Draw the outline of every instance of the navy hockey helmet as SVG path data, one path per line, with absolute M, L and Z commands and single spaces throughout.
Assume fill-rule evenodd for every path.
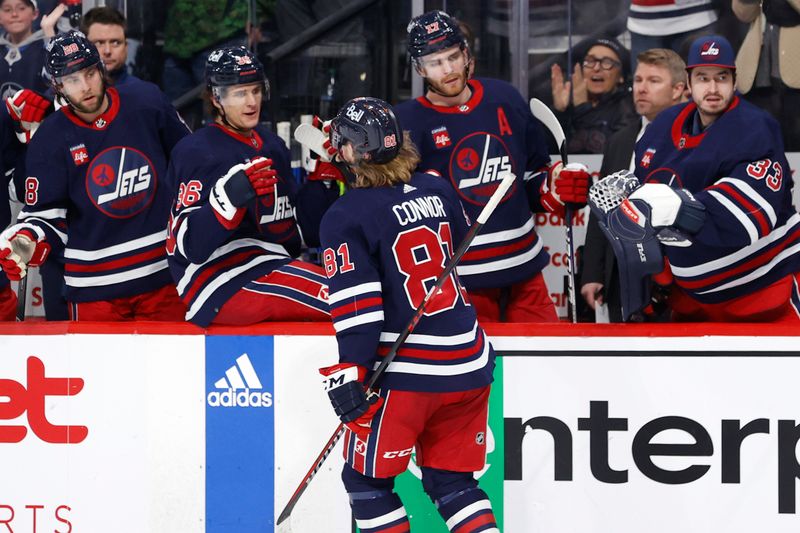
M 232 46 L 214 50 L 209 55 L 206 62 L 205 71 L 206 82 L 209 89 L 216 87 L 226 87 L 261 82 L 265 83 L 265 89 L 269 88 L 263 65 L 253 53 L 244 46 Z
M 369 97 L 358 97 L 347 102 L 332 121 L 330 130 L 331 144 L 337 150 L 347 143 L 351 142 L 356 152 L 362 155 L 369 155 L 369 162 L 382 164 L 390 161 L 396 157 L 399 152 L 403 142 L 403 132 L 399 122 L 388 103 L 380 99 Z
M 97 49 L 80 31 L 71 31 L 57 36 L 51 40 L 47 48 L 47 55 L 45 67 L 48 75 L 54 80 L 96 65 L 104 72 L 105 70 Z
M 458 45 L 467 48 L 467 41 L 456 20 L 445 12 L 436 10 L 428 12 L 413 18 L 407 26 L 408 37 L 407 46 L 408 54 L 414 62 L 418 62 L 421 57 Z

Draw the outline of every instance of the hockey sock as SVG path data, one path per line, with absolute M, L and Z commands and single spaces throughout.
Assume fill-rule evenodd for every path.
M 480 532 L 493 533 L 499 533 L 493 513 L 491 503 L 484 491 L 478 488 L 472 488 L 447 495 L 435 502 L 440 513 L 451 533 L 476 533 Z
M 410 526 L 405 509 L 398 495 L 393 492 L 394 478 L 382 479 L 365 477 L 345 464 L 342 477 L 349 496 L 351 508 L 358 527 L 361 533 L 410 533 Z

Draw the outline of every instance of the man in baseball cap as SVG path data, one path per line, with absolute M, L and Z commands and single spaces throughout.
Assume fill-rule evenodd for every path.
M 733 101 L 735 93 L 735 53 L 730 43 L 723 36 L 713 35 L 699 38 L 692 43 L 688 57 L 687 68 L 692 99 L 697 107 L 697 113 L 695 119 L 695 127 L 699 132 L 708 127 L 728 109 Z

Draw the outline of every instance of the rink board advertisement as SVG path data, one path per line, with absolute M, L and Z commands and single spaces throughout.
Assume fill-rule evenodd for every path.
M 337 360 L 334 336 L 136 335 L 0 335 L 0 530 L 19 532 L 272 532 L 278 514 L 337 425 L 316 370 Z M 491 401 L 486 470 L 480 474 L 480 485 L 489 493 L 503 531 L 561 533 L 747 531 L 796 532 L 798 524 L 800 413 L 795 376 L 800 375 L 800 350 L 794 337 L 522 337 L 494 335 L 493 343 L 501 356 Z M 350 533 L 351 527 L 347 498 L 340 480 L 341 450 L 335 449 L 291 515 L 294 533 Z M 415 531 L 447 531 L 421 490 L 414 465 L 398 483 Z

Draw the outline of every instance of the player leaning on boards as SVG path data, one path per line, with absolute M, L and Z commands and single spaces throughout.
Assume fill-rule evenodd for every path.
M 144 82 L 133 87 L 109 88 L 104 67 L 96 48 L 78 31 L 54 37 L 49 46 L 46 67 L 57 96 L 67 104 L 43 121 L 28 147 L 23 208 L 16 223 L 0 235 L 0 264 L 12 280 L 25 276 L 27 267 L 41 264 L 50 253 L 65 262 L 65 292 L 72 320 L 181 320 L 185 310 L 176 293 L 167 267 L 164 224 L 169 214 L 170 192 L 163 182 L 169 154 L 175 143 L 190 132 L 156 85 Z
M 425 95 L 397 106 L 397 114 L 410 133 L 421 154 L 420 171 L 436 170 L 458 193 L 468 215 L 474 218 L 491 195 L 499 179 L 510 171 L 518 177 L 511 194 L 499 207 L 457 268 L 481 320 L 519 322 L 550 322 L 559 320 L 542 274 L 549 257 L 535 231 L 532 211 L 549 211 L 564 215 L 564 202 L 584 206 L 590 177 L 582 164 L 569 165 L 563 172 L 561 162 L 551 166 L 541 126 L 517 90 L 506 82 L 484 78 L 469 79 L 470 51 L 466 40 L 456 21 L 443 11 L 431 11 L 413 19 L 408 26 L 408 52 L 415 70 L 427 82 Z M 498 303 L 508 300 L 503 310 Z
M 321 267 L 291 259 L 300 253 L 300 235 L 293 214 L 294 190 L 288 149 L 280 138 L 259 124 L 262 101 L 268 97 L 268 84 L 263 67 L 254 54 L 242 46 L 223 48 L 210 52 L 206 64 L 207 97 L 215 117 L 214 122 L 182 140 L 173 151 L 167 179 L 177 194 L 169 224 L 168 252 L 171 271 L 181 297 L 187 307 L 186 319 L 202 326 L 212 324 L 243 325 L 269 320 L 329 320 L 326 277 Z
M 494 366 L 494 353 L 456 276 L 451 274 L 379 382 L 379 397 L 366 398 L 363 383 L 408 324 L 434 279 L 442 272 L 452 252 L 468 231 L 466 218 L 458 199 L 448 183 L 414 172 L 420 156 L 387 103 L 373 98 L 356 98 L 345 105 L 331 124 L 331 144 L 349 167 L 350 190 L 329 209 L 321 223 L 321 240 L 330 289 L 331 312 L 339 346 L 339 364 L 322 370 L 334 410 L 347 425 L 344 448 L 346 464 L 342 476 L 359 529 L 368 533 L 409 531 L 408 518 L 398 495 L 393 492 L 394 478 L 407 468 L 412 447 L 416 447 L 424 487 L 452 531 L 462 532 L 497 531 L 490 503 L 472 475 L 484 465 L 489 387 Z
M 621 221 L 635 221 L 653 238 L 657 233 L 673 279 L 668 299 L 673 321 L 799 321 L 798 273 L 800 269 L 800 216 L 790 200 L 793 183 L 778 124 L 765 112 L 740 98 L 735 90 L 735 57 L 732 47 L 722 36 L 707 36 L 693 41 L 687 63 L 691 101 L 661 112 L 636 145 L 634 174 L 643 185 L 633 192 L 615 215 Z M 621 279 L 624 298 L 636 300 L 638 279 Z M 630 265 L 639 263 L 638 250 L 616 247 L 627 257 L 617 259 Z M 664 229 L 683 229 L 684 236 Z

